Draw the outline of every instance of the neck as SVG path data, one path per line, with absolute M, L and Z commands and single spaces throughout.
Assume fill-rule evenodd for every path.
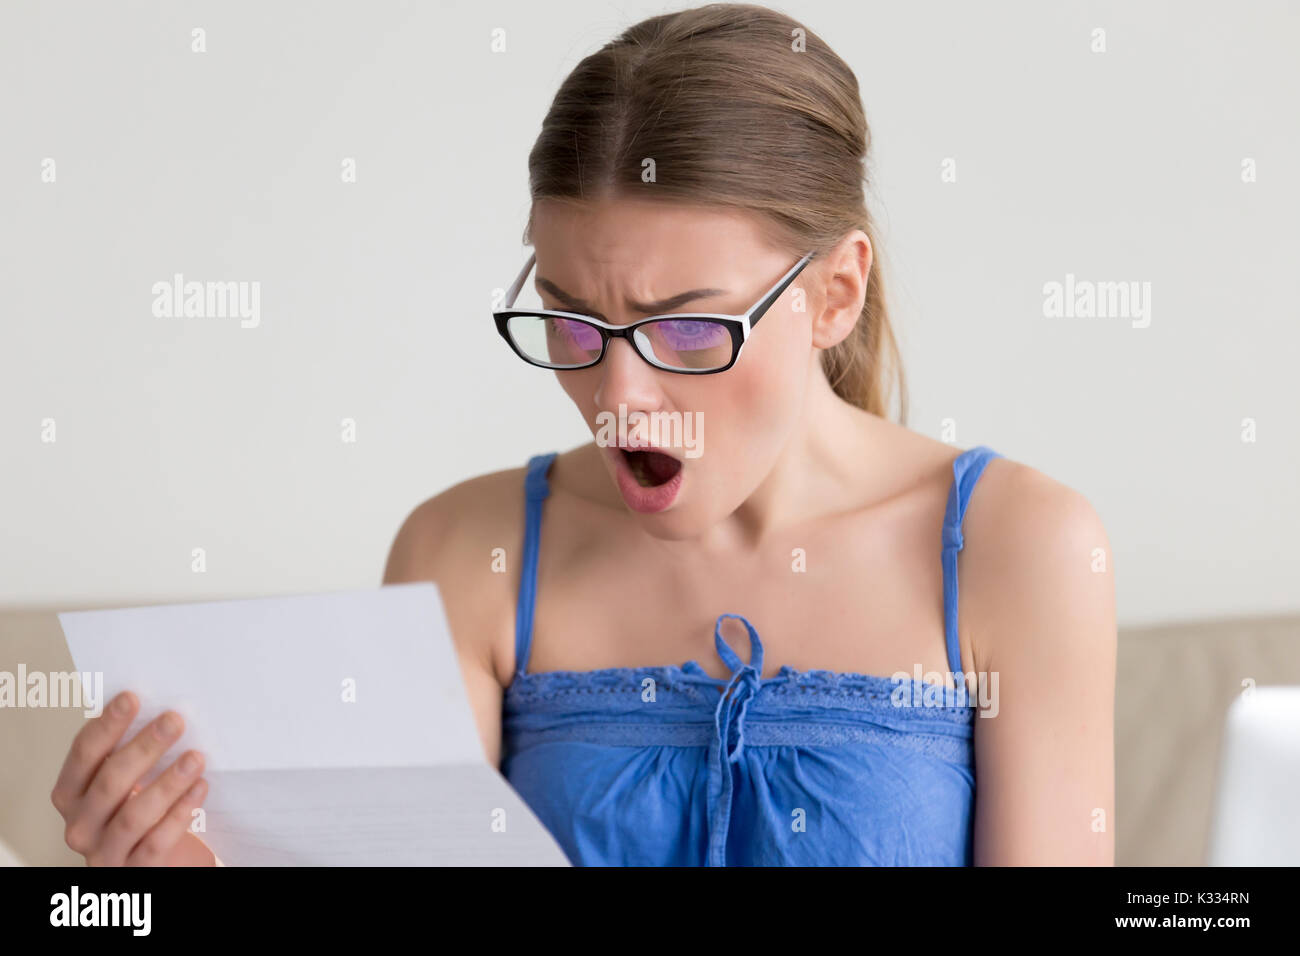
M 870 483 L 869 468 L 879 457 L 877 451 L 883 438 L 880 418 L 852 405 L 835 393 L 818 364 L 811 368 L 799 418 L 765 478 L 736 511 L 710 533 L 712 546 L 757 548 L 775 532 L 846 509 L 862 501 Z

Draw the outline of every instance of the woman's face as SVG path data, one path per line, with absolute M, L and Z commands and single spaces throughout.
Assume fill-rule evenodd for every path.
M 799 423 L 810 374 L 819 374 L 809 318 L 814 309 L 813 293 L 803 291 L 817 263 L 811 263 L 754 327 L 736 363 L 725 372 L 703 375 L 676 374 L 648 365 L 625 339 L 612 339 L 603 361 L 595 367 L 554 373 L 593 433 L 613 485 L 650 534 L 672 540 L 695 537 L 736 510 L 767 476 Z M 639 199 L 610 199 L 579 204 L 540 200 L 535 207 L 532 235 L 537 255 L 536 286 L 544 308 L 598 315 L 620 326 L 652 314 L 691 312 L 741 314 L 751 307 L 801 258 L 767 244 L 755 219 L 740 211 Z M 628 453 L 638 440 L 661 449 L 660 454 Z M 663 307 L 667 301 L 694 289 L 707 294 Z

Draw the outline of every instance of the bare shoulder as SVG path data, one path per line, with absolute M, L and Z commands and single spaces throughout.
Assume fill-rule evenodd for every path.
M 453 574 L 468 567 L 486 566 L 486 559 L 496 547 L 513 554 L 521 543 L 525 508 L 526 466 L 487 473 L 462 482 L 421 503 L 407 516 L 394 540 L 384 579 L 385 583 L 421 580 L 437 580 L 440 575 Z M 548 483 L 552 496 L 559 494 L 618 508 L 621 503 L 604 474 L 594 442 L 558 454 L 548 472 Z
M 962 613 L 972 628 L 973 644 L 981 650 L 984 661 L 1033 641 L 1036 656 L 1050 651 L 1053 642 L 1083 642 L 1084 647 L 1060 647 L 1065 655 L 1114 646 L 1114 587 L 1111 549 L 1103 521 L 1087 498 L 1078 491 L 1025 464 L 1001 457 L 989 460 L 974 489 L 963 520 L 961 566 Z
M 385 583 L 426 580 L 435 581 L 464 567 L 467 558 L 477 552 L 490 556 L 491 546 L 510 547 L 522 526 L 524 499 L 523 486 L 525 469 L 521 467 L 489 473 L 461 482 L 421 503 L 406 517 L 394 539 L 384 576 Z
M 1028 570 L 1027 564 L 1060 558 L 1072 563 L 1078 558 L 1091 568 L 1094 550 L 1099 548 L 1108 553 L 1109 548 L 1103 524 L 1095 509 L 1083 494 L 1029 466 L 1003 457 L 989 460 L 973 492 L 963 524 L 963 536 L 970 548 L 978 548 L 983 558 L 1006 562 L 1006 569 Z
M 416 506 L 404 520 L 391 546 L 383 579 L 384 584 L 424 581 L 437 583 L 458 652 L 467 670 L 467 682 L 475 680 L 471 670 L 504 687 L 513 672 L 514 609 L 518 583 L 518 562 L 504 558 L 516 554 L 523 536 L 525 468 L 519 467 L 481 475 L 459 483 Z

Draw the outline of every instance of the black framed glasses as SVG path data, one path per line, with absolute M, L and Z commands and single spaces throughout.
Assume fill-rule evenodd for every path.
M 756 324 L 815 255 L 809 251 L 748 311 L 737 315 L 710 313 L 674 313 L 647 317 L 625 325 L 613 325 L 591 316 L 556 310 L 516 310 L 512 307 L 537 259 L 534 252 L 508 290 L 504 308 L 493 312 L 498 331 L 518 356 L 530 364 L 548 369 L 571 370 L 589 368 L 602 362 L 612 338 L 624 338 L 648 364 L 666 371 L 688 374 L 711 374 L 725 371 L 736 363 L 744 344 Z

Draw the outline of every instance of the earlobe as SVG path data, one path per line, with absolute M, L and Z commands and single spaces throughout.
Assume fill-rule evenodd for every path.
M 855 312 L 848 308 L 832 309 L 828 306 L 819 317 L 814 320 L 812 330 L 812 346 L 825 350 L 837 345 L 849 336 L 860 317 L 861 312 L 860 308 Z

